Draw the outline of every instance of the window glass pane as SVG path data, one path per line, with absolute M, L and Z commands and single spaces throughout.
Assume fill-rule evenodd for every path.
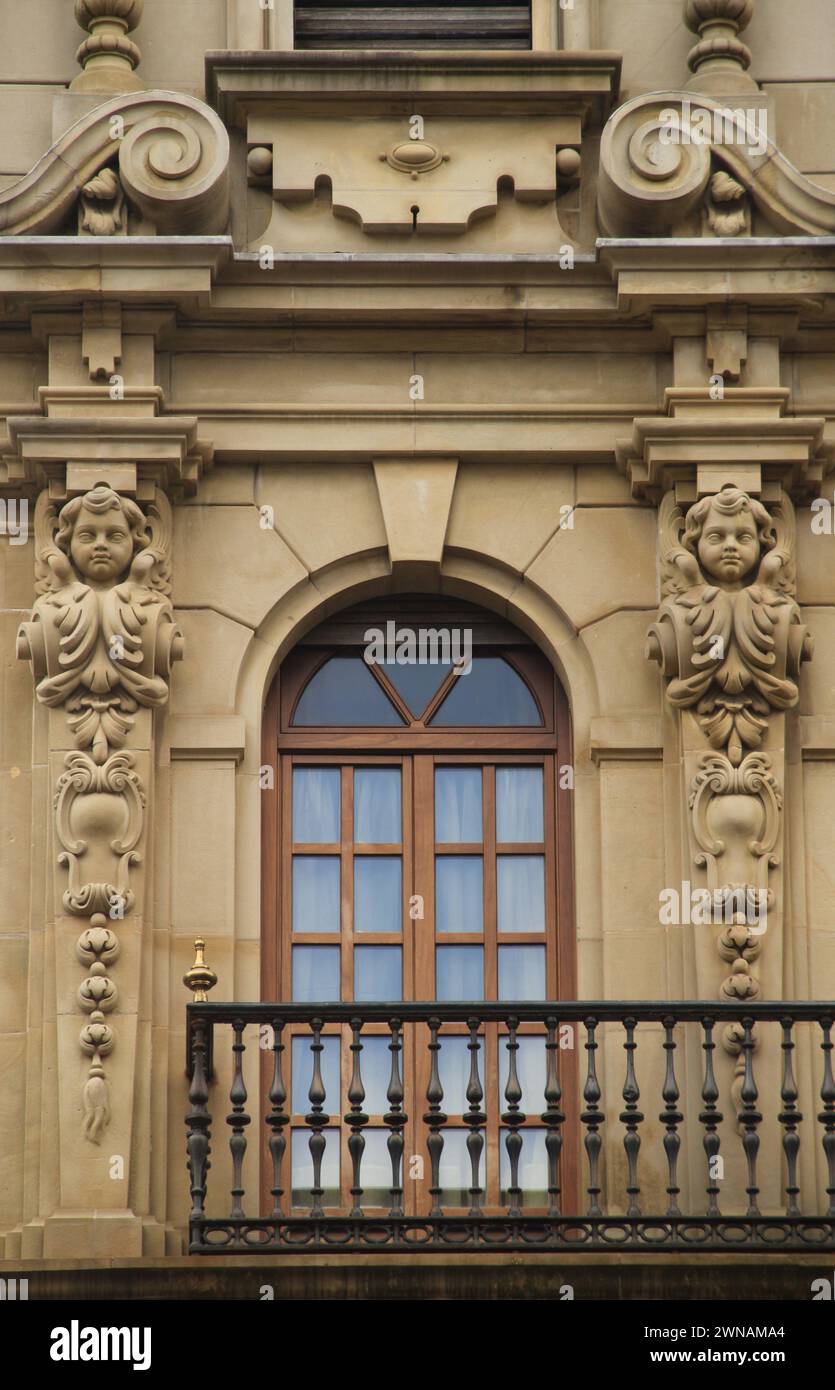
M 451 662 L 433 662 L 426 660 L 400 663 L 381 663 L 381 669 L 404 700 L 415 717 L 419 718 L 451 668 Z
M 388 1001 L 400 1001 L 402 997 L 402 949 L 398 946 L 370 946 L 354 948 L 354 998 L 357 1002 Z
M 401 861 L 399 857 L 356 856 L 354 860 L 354 932 L 372 931 L 377 932 L 400 932 L 402 924 L 402 892 Z
M 392 1054 L 389 1045 L 389 1037 L 384 1035 L 371 1035 L 361 1034 L 363 1048 L 360 1057 L 362 1082 L 366 1093 L 362 1108 L 367 1115 L 383 1115 L 389 1110 L 387 1091 L 390 1079 Z M 402 1052 L 401 1054 L 401 1075 L 402 1073 Z
M 309 1092 L 313 1074 L 314 1058 L 312 1050 L 312 1036 L 303 1035 L 292 1037 L 292 1114 L 306 1114 L 311 1108 Z M 321 1036 L 322 1051 L 319 1055 L 322 1079 L 326 1094 L 323 1104 L 325 1113 L 339 1115 L 341 1108 L 340 1075 L 340 1038 L 335 1036 Z
M 293 717 L 294 726 L 402 726 L 402 720 L 360 656 L 347 655 L 330 658 L 314 675 L 302 693 Z
M 483 836 L 482 805 L 482 773 L 480 768 L 437 768 L 435 776 L 435 840 L 439 844 L 462 843 L 481 844 Z
M 292 802 L 293 806 L 293 839 L 295 843 L 320 844 L 334 844 L 340 842 L 340 770 L 336 768 L 298 767 L 293 768 Z
M 497 823 L 496 838 L 499 843 L 538 843 L 544 840 L 544 818 L 543 772 L 541 767 L 499 767 L 496 771 L 496 805 Z
M 548 1205 L 547 1185 L 548 1181 L 548 1167 L 545 1143 L 546 1130 L 526 1127 L 519 1131 L 522 1137 L 522 1147 L 519 1159 L 517 1183 L 522 1190 L 521 1206 L 526 1207 L 543 1207 Z M 500 1162 L 501 1202 L 505 1205 L 509 1204 L 510 1163 L 502 1134 L 500 1146 Z
M 470 672 L 458 677 L 431 722 L 439 726 L 461 725 L 468 726 L 541 726 L 542 722 L 535 702 L 526 684 L 514 669 L 500 657 L 475 657 Z
M 544 860 L 543 856 L 532 856 L 524 855 L 506 856 L 498 855 L 497 860 L 497 926 L 499 932 L 537 932 L 545 930 Z
M 467 1130 L 445 1127 L 444 1132 L 444 1145 L 440 1163 L 440 1184 L 443 1190 L 441 1201 L 443 1206 L 471 1206 L 472 1173 L 470 1156 L 466 1146 Z M 486 1186 L 486 1142 L 479 1161 L 478 1184 L 483 1190 Z
M 544 1092 L 546 1080 L 546 1060 L 545 1037 L 517 1036 L 516 1071 L 522 1091 L 520 1106 L 524 1113 L 533 1114 L 543 1110 L 545 1106 Z M 507 1048 L 507 1035 L 502 1035 L 499 1040 L 499 1106 L 505 1108 L 505 1092 L 509 1071 L 509 1054 Z
M 354 778 L 354 841 L 360 844 L 395 844 L 401 842 L 401 769 L 396 768 L 357 768 Z
M 436 856 L 436 928 L 439 933 L 452 932 L 481 932 L 483 928 L 483 859 L 479 856 L 455 856 Z
M 481 946 L 454 945 L 437 947 L 436 954 L 437 999 L 450 1001 L 481 1001 L 484 996 L 484 952 Z
M 498 996 L 500 1000 L 537 1001 L 546 999 L 545 982 L 545 947 L 534 945 L 518 946 L 498 946 Z
M 363 1192 L 360 1201 L 363 1207 L 389 1207 L 391 1202 L 392 1167 L 387 1145 L 389 1131 L 376 1128 L 365 1128 L 362 1132 L 365 1139 L 365 1147 L 361 1161 L 360 1182 Z M 403 1176 L 403 1169 L 401 1165 L 401 1183 Z
M 336 946 L 294 946 L 292 950 L 293 1000 L 297 1002 L 334 1002 L 340 1000 L 340 948 Z
M 340 932 L 340 859 L 335 856 L 308 856 L 302 855 L 293 857 L 292 876 L 292 908 L 293 932 Z
M 294 1207 L 308 1208 L 312 1206 L 311 1188 L 313 1183 L 313 1165 L 309 1147 L 309 1132 L 298 1127 L 292 1130 L 292 1203 Z M 322 1202 L 324 1206 L 338 1206 L 340 1201 L 339 1184 L 339 1132 L 333 1129 L 323 1131 L 325 1149 L 322 1159 L 320 1182 L 323 1189 Z
M 469 1039 L 465 1036 L 440 1035 L 441 1048 L 438 1057 L 439 1073 L 444 1094 L 442 1110 L 449 1115 L 462 1115 L 469 1110 L 466 1093 L 470 1069 L 470 1054 L 468 1048 Z M 479 1076 L 484 1087 L 484 1041 L 480 1038 L 481 1048 L 478 1054 Z

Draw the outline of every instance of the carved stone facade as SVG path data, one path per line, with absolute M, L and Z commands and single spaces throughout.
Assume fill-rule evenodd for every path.
M 158 1263 L 182 1253 L 189 1207 L 184 1162 L 186 974 L 200 937 L 223 999 L 261 998 L 263 707 L 280 664 L 313 627 L 354 604 L 423 593 L 471 601 L 521 628 L 553 663 L 571 708 L 577 998 L 778 1000 L 835 998 L 835 537 L 835 352 L 835 74 L 820 68 L 829 0 L 805 0 L 790 24 L 782 0 L 589 0 L 571 9 L 533 0 L 533 51 L 295 50 L 292 3 L 207 0 L 196 23 L 190 6 L 125 0 L 39 0 L 48 36 L 12 35 L 0 77 L 0 641 L 0 777 L 4 858 L 0 912 L 0 1253 L 7 1261 L 140 1259 Z M 685 883 L 732 909 L 719 926 L 665 922 L 662 894 Z M 730 1134 L 739 1108 L 742 1037 L 731 1029 L 715 1061 Z M 620 1107 L 623 1052 L 600 1046 L 603 1106 Z M 758 1068 L 779 1095 L 780 1055 L 757 1035 Z M 664 1198 L 664 1168 L 645 1145 L 647 1201 Z M 800 1148 L 801 1179 L 821 1185 L 824 1159 L 808 1142 Z M 696 1189 L 701 1153 L 684 1152 L 681 1189 Z M 762 1177 L 765 1208 L 779 1206 L 780 1173 Z M 211 1161 L 228 1189 L 233 1169 L 221 1142 Z M 810 1124 L 820 1100 L 807 1081 L 798 1104 Z M 603 1181 L 615 1183 L 624 1155 L 610 1145 Z M 640 1079 L 647 1095 L 663 1085 L 662 1063 Z M 246 1057 L 248 1088 L 257 1093 L 258 1057 Z

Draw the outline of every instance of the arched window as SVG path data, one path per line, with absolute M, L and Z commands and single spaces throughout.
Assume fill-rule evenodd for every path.
M 265 816 L 263 998 L 296 1002 L 440 1000 L 542 1000 L 574 997 L 568 718 L 565 699 L 546 657 L 516 628 L 468 604 L 401 598 L 394 609 L 363 605 L 323 624 L 297 646 L 282 666 L 265 715 L 264 759 L 274 765 L 276 793 Z M 386 1027 L 370 1024 L 363 1030 L 363 1073 L 371 1122 L 365 1130 L 364 1205 L 388 1202 L 387 1130 L 382 1120 L 390 1059 Z M 467 1041 L 463 1027 L 451 1025 L 442 1034 L 440 1060 L 448 1121 L 444 1154 L 447 1206 L 467 1201 L 466 1101 Z M 532 1175 L 525 1195 L 529 1206 L 544 1202 L 544 1131 L 539 1124 L 545 1056 L 538 1027 L 527 1024 L 520 1032 L 519 1067 L 532 1111 L 525 1128 L 522 1169 Z M 294 1035 L 290 1051 L 294 1143 L 291 1164 L 299 1206 L 309 1203 L 309 1151 L 304 1120 L 310 1076 L 310 1033 Z M 337 1108 L 327 1139 L 324 1170 L 325 1204 L 337 1208 L 348 1202 L 349 1165 Z M 351 1031 L 334 1026 L 327 1031 L 322 1058 L 326 1090 L 345 1093 Z M 487 1203 L 500 1207 L 506 1176 L 498 1132 L 487 1138 Z M 484 1027 L 486 1084 L 502 1089 L 500 1027 Z M 425 1092 L 427 1052 L 406 1040 L 405 1069 Z M 406 1153 L 422 1153 L 420 1108 L 412 1110 Z M 411 1200 L 422 1210 L 419 1183 Z

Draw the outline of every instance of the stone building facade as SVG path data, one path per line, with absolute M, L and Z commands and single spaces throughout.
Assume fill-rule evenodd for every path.
M 347 738 L 303 740 L 281 712 L 282 670 L 355 629 L 422 615 L 479 631 L 485 652 L 521 646 L 555 675 L 559 907 L 553 948 L 560 1000 L 722 1004 L 743 1011 L 735 1023 L 717 1014 L 715 1065 L 725 1213 L 749 1214 L 753 1152 L 761 1212 L 807 1216 L 825 1243 L 834 1097 L 827 1088 L 825 1002 L 835 997 L 835 537 L 835 36 L 827 0 L 531 0 L 511 41 L 490 28 L 441 43 L 434 10 L 424 37 L 316 41 L 317 9 L 283 0 L 0 0 L 0 634 L 0 845 L 0 1253 L 5 1271 L 52 1271 L 61 1288 L 80 1264 L 124 1278 L 224 1278 L 223 1253 L 188 1256 L 186 975 L 201 937 L 219 1001 L 290 1000 L 282 949 L 282 756 L 339 752 Z M 640 1101 L 624 1091 L 623 1018 L 601 1021 L 597 1049 L 601 1097 L 589 1100 L 586 1035 L 576 1020 L 576 1070 L 565 1073 L 568 1112 L 584 1085 L 590 1148 L 577 1143 L 577 1214 L 593 1157 L 606 1214 L 626 1216 L 633 1155 L 623 1132 L 640 1134 L 641 1211 L 670 1213 L 669 1139 L 675 1136 L 681 1211 L 705 1214 L 704 1051 L 698 1013 L 679 1022 L 675 1094 L 661 1015 L 639 1024 Z M 654 1256 L 584 1253 L 380 1252 L 373 1259 L 426 1280 L 466 1266 L 501 1298 L 522 1266 L 537 1281 L 575 1261 L 619 1272 Z M 234 1057 L 217 1028 L 210 1107 L 215 1118 L 207 1211 L 222 1218 L 237 1159 L 223 1134 Z M 256 1040 L 245 1053 L 252 1186 L 270 1103 Z M 819 1001 L 823 1014 L 793 1015 L 791 1085 L 780 1018 L 745 1024 L 744 1006 Z M 724 900 L 733 888 L 768 916 L 700 923 L 691 902 Z M 807 1284 L 808 1252 L 735 1255 L 754 1280 L 771 1258 Z M 247 1257 L 296 1278 L 331 1256 L 257 1251 Z M 362 1252 L 339 1265 L 350 1292 L 370 1277 Z M 198 1121 L 191 1179 L 205 1177 Z M 672 1250 L 673 1273 L 696 1257 Z

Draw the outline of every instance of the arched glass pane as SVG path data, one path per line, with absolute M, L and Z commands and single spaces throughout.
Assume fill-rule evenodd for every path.
M 402 726 L 401 719 L 360 656 L 340 656 L 331 657 L 316 673 L 305 688 L 297 705 L 293 720 L 293 726 Z
M 459 675 L 432 721 L 433 726 L 541 726 L 542 721 L 535 702 L 526 684 L 513 668 L 500 657 L 475 657 L 470 672 Z

